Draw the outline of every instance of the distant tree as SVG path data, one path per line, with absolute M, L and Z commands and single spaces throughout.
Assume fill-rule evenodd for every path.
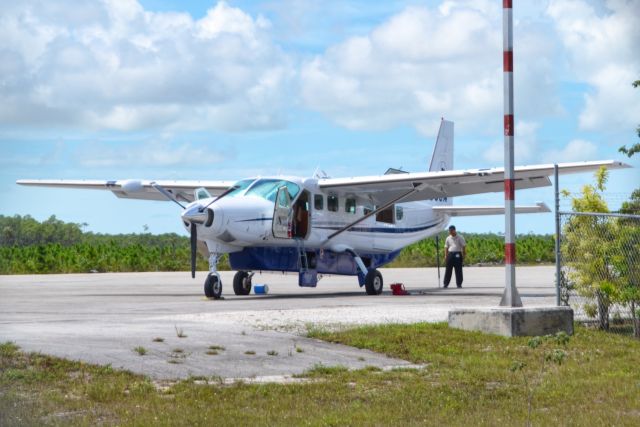
M 624 201 L 620 209 L 620 213 L 636 215 L 640 215 L 640 188 L 636 188 L 632 193 L 629 201 Z
M 640 143 L 638 143 L 631 145 L 629 149 L 628 147 L 627 149 L 626 145 L 619 148 L 619 152 L 626 154 L 628 157 L 632 157 L 636 153 L 640 152 Z M 632 84 L 634 88 L 636 88 L 640 87 L 640 80 L 635 80 Z M 638 136 L 639 138 L 640 136 L 640 126 L 636 129 Z

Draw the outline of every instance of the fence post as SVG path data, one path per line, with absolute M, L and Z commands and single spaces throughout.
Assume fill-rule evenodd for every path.
M 554 171 L 555 215 L 555 252 L 556 274 L 556 305 L 560 307 L 561 303 L 560 293 L 561 279 L 561 267 L 560 244 L 560 226 L 559 193 L 559 178 L 558 165 L 554 163 Z
M 439 235 L 436 235 L 435 240 L 436 250 L 437 270 L 438 284 L 438 288 L 440 288 L 441 281 L 440 278 L 440 258 Z

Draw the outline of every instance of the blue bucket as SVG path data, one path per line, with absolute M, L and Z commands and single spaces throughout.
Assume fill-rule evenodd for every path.
M 257 294 L 267 294 L 269 290 L 268 285 L 264 284 L 258 284 L 254 286 L 254 293 Z

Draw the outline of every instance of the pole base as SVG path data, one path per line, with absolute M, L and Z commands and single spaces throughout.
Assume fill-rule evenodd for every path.
M 495 334 L 509 337 L 520 336 L 539 336 L 553 334 L 562 331 L 570 335 L 573 334 L 573 310 L 569 307 L 559 307 L 515 308 L 507 307 L 452 309 L 449 313 L 448 323 L 449 327 L 466 330 Z
M 510 293 L 508 288 L 505 288 L 501 301 L 499 305 L 502 307 L 522 307 L 523 305 L 520 297 L 516 287 L 510 288 Z

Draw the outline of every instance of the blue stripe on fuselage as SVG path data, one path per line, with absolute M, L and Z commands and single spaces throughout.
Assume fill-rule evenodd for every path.
M 411 233 L 426 230 L 437 226 L 440 222 L 416 227 L 407 228 L 368 227 L 353 227 L 347 230 L 350 232 L 368 232 L 391 233 L 396 234 Z M 345 226 L 318 226 L 312 225 L 312 228 L 316 229 L 336 231 L 341 229 Z M 239 220 L 235 222 L 271 221 L 272 221 L 272 218 L 257 218 L 255 219 Z
M 351 232 L 370 232 L 391 233 L 395 234 L 406 233 L 411 233 L 426 230 L 435 227 L 440 223 L 431 224 L 419 227 L 405 228 L 397 228 L 375 227 L 353 227 L 347 230 Z M 333 230 L 339 230 L 343 227 L 334 227 L 312 226 L 316 229 Z

